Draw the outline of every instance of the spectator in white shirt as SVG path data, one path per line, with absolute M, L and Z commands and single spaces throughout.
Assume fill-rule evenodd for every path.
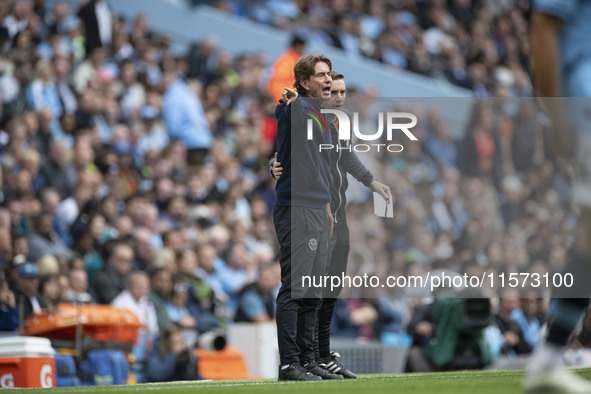
M 158 333 L 158 328 L 157 319 L 154 307 L 148 298 L 150 291 L 150 284 L 148 276 L 145 272 L 138 271 L 131 274 L 126 290 L 122 292 L 112 301 L 111 305 L 115 307 L 127 309 L 135 313 L 145 327 L 148 333 Z

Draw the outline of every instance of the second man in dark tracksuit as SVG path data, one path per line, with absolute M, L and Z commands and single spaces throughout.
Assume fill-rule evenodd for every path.
M 331 171 L 333 179 L 331 190 L 331 209 L 333 213 L 335 223 L 329 247 L 330 258 L 327 268 L 327 275 L 340 277 L 346 271 L 350 245 L 346 213 L 346 191 L 348 187 L 348 173 L 371 190 L 380 194 L 386 199 L 390 200 L 390 191 L 389 187 L 377 181 L 371 173 L 361 162 L 350 146 L 350 140 L 339 140 L 335 117 L 331 131 L 333 145 L 340 147 L 331 151 Z M 332 373 L 336 373 L 353 380 L 357 376 L 338 362 L 338 353 L 330 352 L 330 326 L 336 301 L 341 291 L 340 286 L 332 291 L 328 288 L 324 289 L 322 302 L 318 315 L 318 327 L 316 337 L 316 358 L 319 365 Z M 333 82 L 331 89 L 331 98 L 327 106 L 331 108 L 342 110 L 346 96 L 346 87 L 343 75 L 332 71 Z

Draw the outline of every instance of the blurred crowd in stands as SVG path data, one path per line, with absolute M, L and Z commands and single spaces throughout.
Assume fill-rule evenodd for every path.
M 368 58 L 383 62 L 394 69 L 406 70 L 473 90 L 476 95 L 484 97 L 499 95 L 497 88 L 510 89 L 515 96 L 530 96 L 532 91 L 528 70 L 529 47 L 528 30 L 529 0 L 323 0 L 223 0 L 217 2 L 218 8 L 281 29 L 298 32 L 310 41 L 343 49 L 351 58 Z
M 76 10 L 59 1 L 49 10 L 43 0 L 0 1 L 0 166 L 1 170 L 0 247 L 0 330 L 15 330 L 20 321 L 43 308 L 54 308 L 60 302 L 102 303 L 127 308 L 137 313 L 149 333 L 156 334 L 175 324 L 199 334 L 237 321 L 266 322 L 274 319 L 274 297 L 279 285 L 278 248 L 270 219 L 275 200 L 274 181 L 267 173 L 267 161 L 274 153 L 275 134 L 274 101 L 267 89 L 272 60 L 251 52 L 235 56 L 220 49 L 214 36 L 193 44 L 188 53 L 174 53 L 168 37 L 153 33 L 145 15 L 129 21 L 111 13 L 105 0 L 94 0 Z M 400 154 L 361 155 L 364 162 L 380 180 L 391 187 L 394 197 L 394 220 L 375 218 L 370 192 L 352 184 L 348 212 L 352 241 L 349 269 L 351 274 L 408 275 L 443 267 L 461 272 L 556 272 L 562 267 L 573 233 L 577 210 L 570 204 L 572 165 L 553 156 L 543 144 L 544 121 L 530 100 L 506 105 L 506 101 L 476 101 L 465 129 L 453 134 L 437 109 L 412 108 L 420 120 L 415 132 L 421 143 L 407 144 Z M 304 38 L 338 46 L 354 56 L 372 57 L 399 69 L 406 69 L 472 89 L 479 96 L 518 97 L 532 95 L 527 69 L 526 2 L 453 0 L 447 1 L 250 1 L 226 0 L 219 7 L 271 25 L 305 34 Z M 427 318 L 413 311 L 430 297 L 411 298 L 403 289 L 350 289 L 335 311 L 334 334 L 345 337 L 396 341 L 396 336 L 408 332 L 417 344 L 434 333 Z M 500 349 L 508 354 L 532 350 L 546 305 L 543 300 L 521 301 L 509 296 L 497 302 Z M 371 87 L 350 86 L 349 95 L 363 101 L 377 95 Z M 16 317 L 19 301 L 22 314 Z

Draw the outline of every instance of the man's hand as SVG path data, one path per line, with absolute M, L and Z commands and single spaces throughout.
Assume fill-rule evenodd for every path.
M 290 105 L 292 102 L 296 100 L 298 96 L 298 92 L 296 90 L 289 88 L 285 87 L 282 93 L 282 100 L 287 104 L 285 105 Z
M 334 227 L 334 218 L 330 207 L 330 203 L 328 203 L 327 206 L 328 220 L 329 238 L 333 236 L 332 235 Z
M 379 315 L 375 308 L 369 305 L 367 305 L 360 308 L 353 310 L 350 314 L 351 320 L 355 326 L 361 326 L 365 325 L 372 324 L 378 319 Z
M 424 337 L 431 337 L 433 334 L 433 324 L 429 322 L 425 321 L 420 321 L 422 322 L 417 323 L 415 327 L 415 331 L 417 335 Z
M 16 305 L 15 297 L 13 292 L 9 289 L 8 285 L 6 285 L 2 288 L 0 288 L 0 305 L 3 304 L 7 305 L 11 307 L 15 307 Z
M 193 328 L 197 326 L 197 322 L 192 316 L 188 315 L 183 317 L 178 321 L 178 323 L 179 325 L 184 328 Z
M 272 176 L 276 179 L 278 179 L 282 174 L 283 167 L 282 167 L 280 162 L 278 160 L 278 154 L 276 151 L 275 156 L 275 160 L 272 166 Z
M 371 191 L 379 193 L 380 195 L 390 203 L 391 201 L 391 193 L 390 188 L 386 185 L 381 183 L 376 180 L 375 180 L 373 181 L 372 181 L 369 187 Z
M 520 341 L 519 336 L 512 331 L 506 331 L 503 335 L 504 338 L 507 344 L 507 345 L 512 347 L 517 345 Z

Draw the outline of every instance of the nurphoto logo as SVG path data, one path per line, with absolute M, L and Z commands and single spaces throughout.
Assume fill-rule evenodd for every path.
M 417 125 L 417 119 L 415 115 L 405 112 L 387 112 L 383 117 L 384 113 L 380 112 L 378 116 L 378 130 L 371 134 L 362 133 L 359 128 L 359 116 L 358 112 L 353 112 L 353 121 L 352 123 L 349 116 L 345 111 L 334 109 L 321 109 L 320 113 L 313 111 L 315 113 L 307 113 L 312 119 L 307 119 L 307 140 L 313 140 L 313 120 L 317 123 L 321 130 L 328 129 L 327 123 L 322 114 L 331 114 L 335 116 L 338 121 L 337 127 L 339 140 L 350 141 L 353 133 L 360 141 L 379 141 L 384 133 L 384 117 L 386 122 L 385 131 L 387 141 L 392 141 L 394 132 L 403 132 L 406 137 L 412 141 L 419 141 L 410 129 Z M 404 147 L 399 144 L 371 143 L 362 143 L 360 144 L 347 144 L 343 146 L 331 144 L 319 144 L 319 151 L 336 149 L 337 151 L 345 149 L 350 151 L 361 152 L 367 152 L 371 150 L 380 151 L 383 147 L 389 152 L 395 153 L 403 151 Z M 407 120 L 403 123 L 399 120 Z

